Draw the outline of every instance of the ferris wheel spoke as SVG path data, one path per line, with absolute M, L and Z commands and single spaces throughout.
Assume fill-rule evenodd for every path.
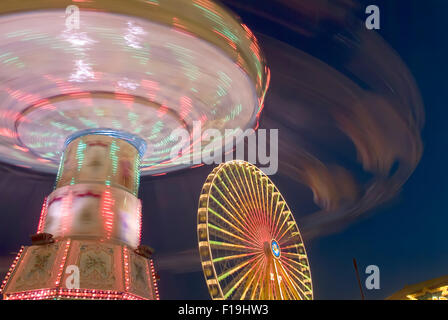
M 211 232 L 214 231 L 213 234 L 217 235 L 220 233 L 224 234 L 239 240 L 244 242 L 250 245 L 255 249 L 253 250 L 257 249 L 257 248 L 253 246 L 253 242 L 252 242 L 237 235 L 231 232 L 230 232 L 223 228 L 216 226 L 211 223 L 208 223 L 208 227 L 209 227 Z
M 282 246 L 282 250 L 290 249 L 295 248 L 301 247 L 302 245 L 302 243 L 295 243 L 297 244 L 293 244 L 288 246 Z M 306 256 L 305 254 L 302 255 Z
M 270 192 L 270 203 L 268 219 L 268 223 L 270 227 L 271 233 L 272 235 L 272 229 L 271 231 L 272 223 L 273 219 L 274 209 L 275 188 L 273 184 L 271 184 L 269 185 L 271 189 Z
M 280 245 L 281 243 L 282 250 L 286 250 L 286 252 L 296 253 L 302 255 L 306 256 L 305 249 L 304 251 L 305 247 L 302 239 L 300 236 L 291 234 L 290 236 L 286 237 L 283 238 L 281 242 L 279 241 Z
M 258 187 L 256 177 L 255 175 L 251 174 L 248 173 L 249 179 L 251 182 L 251 187 L 254 198 L 255 204 L 256 209 L 259 214 L 263 211 L 263 208 L 261 206 L 261 202 L 259 196 Z M 249 169 L 247 170 L 251 171 L 252 167 Z M 257 191 L 255 188 L 256 184 L 257 186 Z
M 221 215 L 211 208 L 210 208 L 207 210 L 222 221 L 224 222 L 235 230 L 237 231 L 244 236 L 247 236 L 247 233 L 246 233 L 235 225 L 223 217 Z
M 260 181 L 260 185 L 261 195 L 262 203 L 263 213 L 264 213 L 266 206 L 264 191 L 264 186 L 263 177 L 261 177 Z
M 264 268 L 261 273 L 259 283 L 259 287 L 260 287 L 258 296 L 258 300 L 266 300 L 267 298 L 265 292 L 265 283 L 264 279 L 266 278 L 266 268 Z
M 269 195 L 269 199 L 270 201 L 269 208 L 268 223 L 270 227 L 271 233 L 272 235 L 273 218 L 275 213 L 274 212 L 274 199 L 275 199 L 277 195 L 276 196 L 275 186 L 270 181 L 269 184 L 268 189 Z
M 230 170 L 230 173 L 235 181 L 240 183 L 236 183 L 238 189 L 241 196 L 245 198 L 244 200 L 244 204 L 245 202 L 248 207 L 250 203 L 250 202 L 246 196 L 247 196 L 246 192 L 244 188 L 244 184 L 243 184 L 241 179 L 237 179 L 233 171 L 234 170 Z M 253 208 L 248 208 L 248 213 L 250 212 L 251 219 L 253 224 L 256 224 L 257 222 L 257 215 Z M 238 174 L 239 177 L 239 173 L 238 170 L 236 170 Z M 227 175 L 228 179 L 230 179 L 229 175 L 228 177 Z
M 264 264 L 265 262 L 265 267 L 262 271 L 262 276 L 260 282 L 259 300 L 269 300 L 270 298 L 271 291 L 269 290 L 270 284 L 270 280 L 269 282 L 270 276 L 270 272 L 268 259 L 265 259 Z
M 297 253 L 284 251 L 282 248 L 282 255 L 284 255 L 298 257 L 299 259 L 306 258 L 306 255 L 305 254 L 301 254 Z M 307 267 L 307 265 L 305 265 L 303 266 Z
M 247 172 L 247 168 L 241 168 L 240 179 L 242 180 L 244 176 L 244 179 L 243 186 L 246 188 L 250 197 L 252 208 L 254 211 L 259 213 L 262 211 L 257 210 L 257 203 L 254 190 L 251 186 L 252 186 L 252 181 L 248 176 Z
M 282 276 L 282 279 L 286 279 L 284 281 L 288 284 L 284 287 L 289 291 L 290 295 L 296 299 L 300 299 L 301 298 L 299 293 L 297 292 L 302 290 L 300 288 L 293 280 L 292 280 L 289 274 L 285 269 L 282 263 L 279 260 L 278 264 L 279 264 Z
M 264 209 L 260 192 L 259 179 L 258 179 L 259 177 L 257 173 L 259 172 L 255 171 L 253 175 L 253 178 L 255 182 L 254 187 L 255 192 L 257 199 L 258 209 L 259 207 L 258 213 L 257 211 L 258 216 L 262 215 Z M 256 191 L 255 189 L 256 187 Z
M 282 216 L 279 219 L 279 224 L 282 218 L 283 219 L 281 224 L 279 228 L 277 229 L 275 235 L 274 233 L 274 238 L 279 239 L 276 241 L 280 241 L 279 237 L 278 236 L 283 229 L 283 227 L 289 225 L 286 223 L 290 220 L 288 219 L 289 217 L 290 211 L 289 210 L 281 212 L 280 216 Z
M 290 287 L 290 289 L 295 289 L 295 291 L 292 291 L 294 296 L 299 299 L 301 298 L 301 294 L 306 300 L 307 296 L 307 292 L 303 290 L 301 286 L 304 286 L 306 289 L 306 285 L 292 272 L 287 268 L 285 264 L 280 262 L 281 269 L 286 281 Z M 299 283 L 295 282 L 299 280 Z M 298 297 L 296 296 L 299 295 Z
M 263 259 L 262 262 L 259 274 L 257 280 L 256 282 L 255 280 L 255 285 L 253 288 L 251 295 L 251 300 L 254 300 L 257 293 L 258 286 L 261 286 L 260 281 L 261 283 L 260 279 L 261 279 L 264 272 L 265 272 L 266 266 L 266 259 Z M 261 287 L 260 290 L 260 294 L 258 295 L 258 299 L 260 299 L 261 295 Z
M 311 290 L 311 288 L 306 285 L 305 282 L 311 281 L 311 278 L 296 268 L 284 261 L 282 261 L 282 265 L 289 270 L 291 275 L 298 281 L 306 288 L 309 290 Z M 301 278 L 299 278 L 296 274 L 300 275 Z
M 261 193 L 261 198 L 262 210 L 261 215 L 262 213 L 263 223 L 269 228 L 269 232 L 270 232 L 271 226 L 270 227 L 271 224 L 269 220 L 270 213 L 269 204 L 270 202 L 268 198 L 269 194 L 266 185 L 267 187 L 267 178 L 263 176 L 263 177 L 260 178 L 260 182 L 259 186 Z
M 281 241 L 283 238 L 287 233 L 289 231 L 293 228 L 297 226 L 296 225 L 295 221 L 290 220 L 286 222 L 287 226 L 287 227 L 283 233 L 278 237 L 277 236 L 278 241 Z
M 311 295 L 312 295 L 312 291 L 310 287 L 307 285 L 298 277 L 293 273 L 291 273 L 291 276 L 293 276 L 289 278 L 295 285 L 295 286 L 303 297 L 304 299 L 309 300 Z
M 246 174 L 244 170 L 244 168 L 240 168 L 240 170 L 237 170 L 238 175 L 240 183 L 243 189 L 244 188 L 248 187 L 246 188 L 249 190 L 249 194 L 252 194 L 249 183 L 247 179 Z M 263 210 L 257 210 L 257 207 L 255 198 L 252 198 L 252 209 L 254 212 L 258 222 L 259 224 L 262 220 L 262 216 Z M 240 171 L 242 171 L 244 176 L 244 181 L 240 173 Z
M 286 202 L 282 200 L 281 201 L 277 201 L 276 208 L 276 212 L 278 211 L 278 217 L 274 222 L 273 234 L 274 236 L 275 237 L 278 232 L 278 231 L 282 216 L 285 214 L 283 214 L 286 204 Z M 277 210 L 279 208 L 280 206 L 280 210 Z
M 228 188 L 225 181 L 224 180 L 221 176 L 219 176 L 219 180 L 221 184 L 225 187 L 232 199 L 241 211 L 245 212 L 246 214 L 250 212 L 249 208 L 246 205 L 248 204 L 241 198 L 242 194 L 237 190 L 236 189 L 233 181 L 231 180 L 226 172 L 222 172 L 227 182 L 231 187 L 232 189 Z
M 290 300 L 298 300 L 302 299 L 302 298 L 299 293 L 297 296 L 295 289 L 288 285 L 285 285 L 285 291 L 287 298 L 285 299 Z
M 247 178 L 246 172 L 244 167 L 241 167 L 240 170 L 241 171 L 243 176 L 244 176 L 244 182 L 246 182 L 242 184 L 246 192 L 247 190 L 246 195 L 247 199 L 250 200 L 251 207 L 254 213 L 257 212 L 256 203 L 253 196 L 254 196 L 253 193 L 250 188 L 249 182 Z M 240 180 L 242 181 L 242 177 L 241 177 L 240 173 L 237 174 L 240 176 Z
M 307 269 L 308 267 L 308 265 L 304 265 L 304 264 L 292 259 L 288 258 L 284 256 L 281 257 L 284 259 L 282 259 L 285 264 L 289 266 L 295 270 L 296 270 L 304 276 L 306 277 L 306 275 L 302 274 L 298 269 L 292 266 L 292 264 L 299 266 L 299 267 Z
M 266 206 L 265 217 L 267 225 L 270 225 L 270 218 L 272 214 L 272 185 L 268 179 L 266 178 L 265 192 L 266 198 Z
M 212 247 L 221 248 L 227 248 L 240 249 L 249 250 L 253 250 L 253 248 L 251 247 L 226 242 L 211 240 L 209 240 L 209 242 Z
M 270 230 L 272 235 L 276 234 L 275 233 L 277 224 L 276 225 L 277 219 L 277 212 L 279 216 L 281 212 L 281 211 L 278 210 L 280 203 L 279 198 L 280 200 L 280 193 L 277 191 L 275 191 L 275 192 L 272 199 L 274 200 L 275 197 L 275 204 L 273 204 L 273 207 L 272 216 L 270 220 Z M 283 210 L 283 207 L 280 209 Z
M 245 210 L 244 211 L 249 219 L 244 219 L 242 216 L 241 219 L 246 222 L 246 225 L 249 225 L 249 223 L 250 220 L 253 223 L 253 218 L 249 208 L 246 207 L 245 203 L 240 197 L 240 192 L 237 191 L 234 185 L 234 184 L 225 171 L 224 173 L 224 177 L 225 175 L 226 179 L 230 184 L 233 190 L 233 191 L 238 198 L 239 202 L 243 206 Z M 235 203 L 237 204 L 241 211 L 243 211 L 239 205 L 238 205 L 238 201 L 233 197 L 232 193 L 229 193 Z M 249 221 L 247 221 L 245 220 L 249 220 Z
M 266 219 L 267 203 L 265 198 L 264 185 L 263 187 L 264 181 L 263 177 L 262 176 L 259 180 L 260 182 L 259 187 L 260 185 L 261 197 L 261 201 L 262 209 L 259 213 L 260 224 L 261 223 L 266 224 Z
M 217 280 L 221 282 L 223 280 L 230 276 L 244 267 L 255 260 L 257 258 L 255 257 L 252 258 L 234 267 L 228 271 L 225 272 L 217 276 Z
M 245 235 L 250 235 L 253 240 L 258 242 L 256 234 L 254 234 L 252 230 L 251 230 L 240 222 L 245 220 L 243 219 L 236 219 L 234 215 L 223 205 L 214 197 L 211 195 L 210 197 L 235 221 L 242 227 L 246 230 L 246 233 L 242 233 Z M 216 185 L 214 185 L 215 188 L 227 204 L 232 208 L 236 215 L 240 216 L 239 215 L 238 211 Z
M 253 186 L 253 183 L 252 176 L 248 174 L 250 173 L 248 171 L 249 169 L 244 167 L 242 170 L 245 180 L 247 184 L 247 187 L 249 191 L 253 205 L 254 209 L 256 211 L 260 209 L 258 206 L 257 197 L 256 198 L 257 195 Z
M 260 258 L 262 259 L 258 259 L 254 266 L 254 268 L 252 271 L 252 276 L 249 281 L 241 295 L 241 300 L 244 300 L 246 296 L 246 295 L 252 287 L 252 284 L 257 275 L 261 270 L 263 259 L 263 257 Z
M 239 193 L 235 188 L 233 183 L 228 177 L 227 173 L 225 172 L 224 171 L 224 175 L 232 188 L 233 192 L 231 191 L 224 181 L 221 176 L 218 176 L 219 181 L 223 186 L 226 190 L 228 194 L 232 199 L 235 204 L 241 212 L 246 214 L 247 216 L 250 212 L 249 208 L 246 207 L 245 203 L 241 198 L 240 194 Z M 242 215 L 241 218 L 243 218 Z
M 227 214 L 229 216 L 242 228 L 246 230 L 244 231 L 242 230 L 229 221 L 223 217 L 221 215 L 211 208 L 208 210 L 223 221 L 230 225 L 236 230 L 246 237 L 248 236 L 248 231 L 247 226 L 243 225 L 240 220 L 235 218 L 226 207 L 221 204 L 218 200 L 211 195 L 211 199 L 221 207 Z
M 270 200 L 270 190 L 269 190 L 271 186 L 267 177 L 265 179 L 265 196 L 266 204 L 264 217 L 266 222 L 266 224 L 269 218 L 271 209 L 270 206 L 271 201 Z
M 271 191 L 270 203 L 270 207 L 268 219 L 270 233 L 274 238 L 274 234 L 276 227 L 277 214 L 279 203 L 279 193 L 275 191 Z
M 277 284 L 281 299 L 284 300 L 284 296 L 281 285 L 281 278 L 279 277 L 279 273 L 277 267 L 277 259 L 273 259 L 273 263 L 275 272 L 274 277 L 274 293 L 275 291 L 275 284 L 276 286 Z
M 307 299 L 311 292 L 311 288 L 307 285 L 306 280 L 305 281 L 296 275 L 295 273 L 291 272 L 290 275 L 290 281 L 295 284 L 295 286 L 302 295 Z
M 239 254 L 237 255 L 225 256 L 217 258 L 212 259 L 212 260 L 214 263 L 218 262 L 231 260 L 243 258 L 248 257 L 259 254 L 258 252 L 253 252 L 249 253 Z
M 299 292 L 301 290 L 298 284 L 291 278 L 290 273 L 280 260 L 277 261 L 277 262 L 279 266 L 281 276 L 282 276 L 284 288 L 288 295 L 291 299 L 302 299 L 302 298 Z
M 229 189 L 229 194 L 232 199 L 239 208 L 242 213 L 243 211 L 246 215 L 247 219 L 241 216 L 240 217 L 245 223 L 248 226 L 250 226 L 250 223 L 253 223 L 253 215 L 250 210 L 246 205 L 245 201 L 244 201 L 240 198 L 242 197 L 241 192 L 237 191 L 237 190 L 234 184 L 230 178 L 225 171 L 223 173 L 226 179 L 230 185 L 233 191 L 233 192 L 238 199 L 238 200 L 233 196 L 232 191 L 231 193 Z M 220 179 L 221 183 L 225 184 L 222 178 Z
M 240 287 L 243 282 L 255 269 L 257 265 L 258 265 L 262 258 L 262 256 L 258 256 L 255 261 L 251 264 L 244 267 L 240 274 L 243 274 L 238 277 L 239 278 L 234 278 L 232 282 L 229 283 L 223 291 L 224 297 L 226 299 L 234 292 Z

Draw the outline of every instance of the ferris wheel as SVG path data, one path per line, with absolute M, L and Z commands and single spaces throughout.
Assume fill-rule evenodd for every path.
M 200 196 L 198 214 L 198 232 L 199 250 L 205 279 L 212 299 L 307 300 L 313 299 L 311 275 L 307 254 L 299 230 L 292 214 L 282 195 L 269 178 L 257 167 L 244 161 L 237 160 L 222 164 L 215 168 L 206 180 Z

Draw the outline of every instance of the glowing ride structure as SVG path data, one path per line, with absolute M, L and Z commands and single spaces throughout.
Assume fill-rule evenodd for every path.
M 8 274 L 2 285 L 4 299 L 159 299 L 154 267 L 148 248 L 140 246 L 141 230 L 141 201 L 137 198 L 140 175 L 139 165 L 141 156 L 145 151 L 145 143 L 142 139 L 123 132 L 97 129 L 78 133 L 68 138 L 56 181 L 55 190 L 45 199 L 37 232 L 32 238 L 33 245 L 29 247 L 22 247 L 14 267 Z M 73 265 L 77 268 L 76 275 L 72 275 Z M 79 277 L 75 282 L 73 276 Z
M 142 207 L 137 197 L 140 175 L 162 175 L 168 172 L 190 167 L 187 163 L 196 163 L 205 147 L 217 142 L 200 135 L 192 138 L 174 160 L 171 155 L 178 142 L 170 135 L 176 128 L 191 131 L 194 121 L 201 121 L 202 131 L 212 128 L 224 133 L 226 129 L 257 128 L 269 80 L 269 72 L 255 37 L 249 29 L 225 9 L 208 0 L 178 0 L 138 1 L 94 0 L 86 2 L 21 0 L 0 5 L 0 101 L 0 161 L 32 170 L 57 174 L 55 190 L 45 199 L 37 232 L 32 238 L 32 245 L 21 249 L 0 288 L 4 299 L 158 299 L 156 276 L 148 248 L 140 245 Z M 67 23 L 66 8 L 73 5 L 79 10 L 79 27 Z M 67 281 L 73 266 L 79 268 L 79 288 L 73 288 Z M 232 150 L 234 143 L 223 146 L 225 151 Z
M 222 164 L 215 168 L 205 181 L 200 197 L 198 213 L 198 232 L 199 250 L 205 279 L 212 299 L 301 300 L 313 299 L 311 272 L 304 244 L 293 215 L 280 192 L 268 177 L 258 168 L 247 162 L 237 160 Z
M 225 129 L 239 129 L 256 128 L 268 85 L 269 73 L 256 38 L 249 29 L 223 8 L 208 0 L 178 0 L 142 1 L 93 0 L 75 4 L 79 7 L 79 30 L 67 25 L 66 8 L 72 1 L 25 0 L 0 5 L 0 45 L 0 98 L 2 102 L 0 109 L 0 160 L 18 166 L 56 174 L 66 137 L 86 129 L 106 128 L 125 131 L 140 137 L 146 141 L 148 150 L 141 158 L 141 175 L 156 175 L 189 167 L 200 159 L 202 150 L 215 142 L 213 138 L 205 142 L 201 134 L 192 137 L 177 158 L 171 158 L 171 152 L 178 143 L 170 134 L 177 129 L 184 129 L 192 134 L 193 122 L 200 121 L 202 131 L 212 128 L 220 131 L 225 137 Z M 234 144 L 227 144 L 223 151 L 232 150 Z

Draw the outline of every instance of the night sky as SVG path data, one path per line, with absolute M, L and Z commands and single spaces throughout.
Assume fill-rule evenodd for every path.
M 381 28 L 378 32 L 403 60 L 415 79 L 425 106 L 425 124 L 422 135 L 424 149 L 422 159 L 400 192 L 392 200 L 379 205 L 339 228 L 320 235 L 305 238 L 313 279 L 314 295 L 316 299 L 359 299 L 360 295 L 352 262 L 353 257 L 357 259 L 363 282 L 366 276 L 363 272 L 368 265 L 377 265 L 381 272 L 381 290 L 364 290 L 367 299 L 384 299 L 404 286 L 448 274 L 448 240 L 445 229 L 448 222 L 448 206 L 446 200 L 448 175 L 446 171 L 448 131 L 446 127 L 448 93 L 447 66 L 448 40 L 445 34 L 448 24 L 445 18 L 448 11 L 448 3 L 443 0 L 395 0 L 375 1 L 359 1 L 353 14 L 362 19 L 366 18 L 361 9 L 370 4 L 377 4 L 381 10 Z M 139 197 L 143 200 L 143 243 L 156 248 L 154 259 L 161 278 L 159 285 L 162 299 L 209 299 L 197 251 L 196 225 L 197 203 L 203 182 L 214 166 L 204 167 L 153 178 L 142 178 Z M 37 174 L 2 164 L 0 173 L 0 277 L 4 275 L 20 246 L 30 244 L 29 235 L 35 232 L 43 199 L 52 191 L 54 176 Z M 259 37 L 262 48 L 265 39 L 274 38 L 313 55 L 337 58 L 340 53 L 324 51 L 313 43 L 307 43 L 288 27 L 296 17 L 284 8 L 274 6 L 275 1 L 245 1 L 243 7 L 235 1 L 224 1 Z M 312 193 L 282 171 L 271 178 L 282 193 L 294 213 L 301 211 L 305 197 L 312 198 Z M 275 95 L 281 92 L 273 77 L 273 94 L 269 92 L 263 117 L 272 118 L 276 113 L 285 111 L 283 105 L 273 105 Z M 269 56 L 275 57 L 275 48 L 266 49 L 269 64 Z M 310 211 L 314 205 L 308 203 Z M 300 214 L 296 218 L 300 225 Z M 351 2 L 334 0 L 338 3 Z

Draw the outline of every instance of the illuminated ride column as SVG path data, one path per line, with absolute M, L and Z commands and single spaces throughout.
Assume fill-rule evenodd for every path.
M 134 135 L 119 131 L 103 129 L 81 131 L 67 139 L 54 190 L 44 201 L 37 233 L 32 236 L 32 246 L 22 247 L 1 286 L 3 299 L 158 299 L 158 291 L 150 247 L 140 246 L 141 230 L 141 201 L 137 198 L 140 178 L 140 160 L 146 150 L 146 143 Z

